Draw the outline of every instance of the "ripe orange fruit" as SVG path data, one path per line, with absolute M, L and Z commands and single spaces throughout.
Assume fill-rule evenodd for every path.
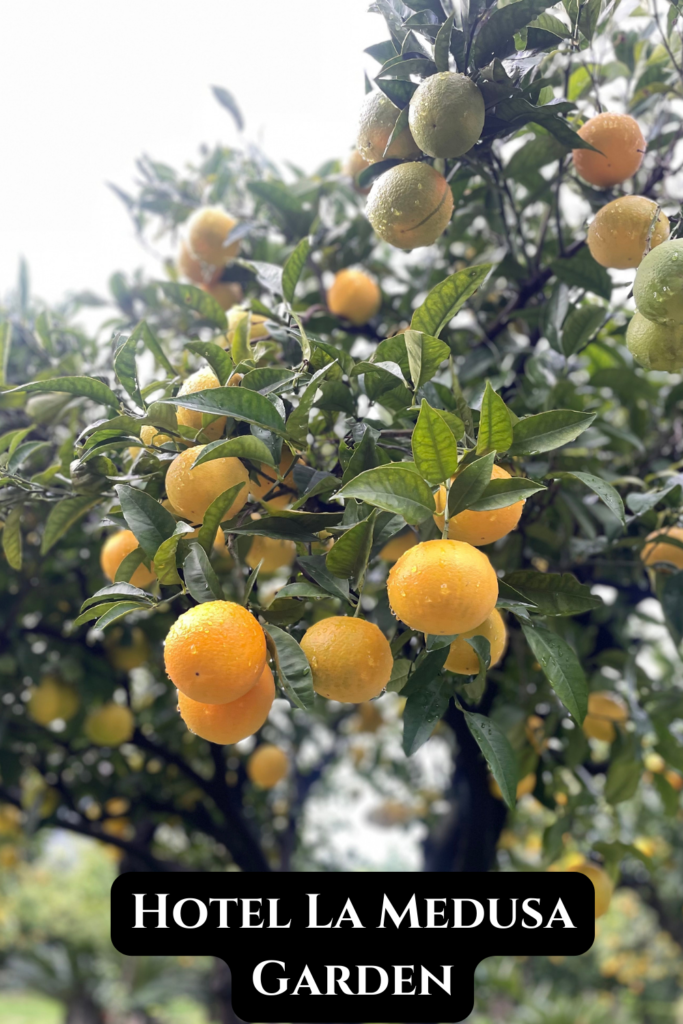
M 494 608 L 490 615 L 477 627 L 459 635 L 451 644 L 448 657 L 445 664 L 446 669 L 452 672 L 463 675 L 473 675 L 479 673 L 479 661 L 476 653 L 467 640 L 475 636 L 482 636 L 489 641 L 491 658 L 490 667 L 495 666 L 501 659 L 505 650 L 507 640 L 507 636 L 505 624 L 498 610 Z
M 385 150 L 399 115 L 400 111 L 386 95 L 379 91 L 372 91 L 365 96 L 360 113 L 357 142 L 357 149 L 361 156 L 370 164 L 386 158 L 410 159 L 420 156 L 420 151 L 413 138 L 409 128 L 405 128 L 393 142 L 385 156 Z
M 499 540 L 517 527 L 525 502 L 522 500 L 503 508 L 487 511 L 477 511 L 465 510 L 449 520 L 448 539 L 462 541 L 477 546 L 483 546 Z M 441 531 L 444 527 L 444 517 L 443 512 L 446 502 L 446 488 L 442 484 L 435 500 L 437 512 L 433 519 Z M 500 466 L 494 464 L 490 479 L 509 479 L 511 474 Z
M 393 563 L 406 551 L 415 546 L 418 542 L 417 536 L 413 530 L 409 530 L 391 538 L 383 547 L 380 551 L 378 557 L 383 561 Z
M 216 267 L 204 263 L 193 254 L 185 241 L 181 241 L 177 261 L 177 269 L 180 275 L 186 278 L 193 283 L 202 286 L 210 282 L 216 278 L 217 274 Z
M 245 485 L 225 514 L 224 519 L 232 518 L 242 509 L 248 498 L 249 475 L 243 463 L 235 457 L 216 459 L 193 468 L 193 463 L 205 446 L 200 445 L 192 447 L 181 453 L 171 462 L 166 477 L 166 487 L 168 498 L 176 512 L 193 523 L 201 523 L 208 508 L 215 498 L 239 482 Z
M 676 771 L 670 769 L 664 772 L 664 777 L 671 787 L 677 792 L 683 791 L 683 776 Z
M 375 180 L 368 198 L 366 215 L 378 237 L 401 249 L 408 250 L 433 244 L 448 226 L 453 210 L 453 195 L 446 179 L 427 163 L 409 162 L 392 167 Z
M 683 569 L 683 548 L 666 542 L 667 536 L 683 544 L 683 527 L 675 526 L 654 531 L 647 536 L 648 543 L 643 548 L 640 555 L 641 559 L 646 566 L 655 566 L 661 563 L 667 563 L 679 569 Z
M 289 758 L 285 751 L 272 744 L 263 744 L 258 746 L 248 760 L 246 770 L 251 781 L 260 788 L 269 789 L 273 787 L 288 774 L 289 767 Z
M 261 572 L 265 574 L 271 574 L 281 568 L 291 566 L 296 556 L 296 545 L 293 541 L 276 539 L 257 535 L 253 540 L 245 559 L 246 563 L 253 569 L 262 561 Z
M 483 95 L 472 79 L 461 73 L 446 71 L 428 77 L 420 84 L 410 100 L 409 109 L 409 126 L 415 141 L 422 151 L 433 157 L 451 158 L 458 157 L 469 151 L 480 138 L 484 126 L 485 114 L 485 104 Z
M 64 684 L 56 677 L 52 675 L 46 675 L 40 678 L 39 685 L 31 689 L 31 694 L 27 707 L 29 717 L 35 722 L 44 726 L 55 720 L 60 719 L 67 721 L 76 714 L 80 703 L 78 695 L 72 688 Z
M 628 710 L 622 699 L 615 693 L 611 691 L 598 691 L 588 694 L 588 712 L 583 723 L 583 730 L 586 737 L 602 740 L 610 743 L 614 741 L 616 737 L 615 723 L 623 724 L 628 720 L 629 716 Z
M 578 872 L 584 874 L 593 884 L 595 892 L 595 919 L 603 916 L 608 910 L 612 897 L 614 886 L 608 874 L 600 866 L 584 860 L 580 863 L 567 865 L 560 870 Z
M 657 203 L 642 196 L 626 195 L 607 204 L 598 211 L 588 230 L 587 241 L 589 249 L 594 259 L 603 266 L 619 269 L 628 269 L 638 267 L 644 257 L 648 239 L 657 210 Z M 660 209 L 650 237 L 650 248 L 654 249 L 669 237 L 669 220 Z
M 111 702 L 88 714 L 84 726 L 84 731 L 88 739 L 100 746 L 116 747 L 127 741 L 132 737 L 134 730 L 134 719 L 130 708 Z
M 243 291 L 241 286 L 238 282 L 222 281 L 203 285 L 203 289 L 216 300 L 221 307 L 226 311 L 231 309 L 235 305 L 240 303 L 243 298 Z
M 536 786 L 537 777 L 535 773 L 529 773 L 518 782 L 516 789 L 516 799 L 519 800 L 524 796 L 533 793 Z M 495 778 L 491 775 L 489 778 L 489 789 L 492 795 L 497 799 L 502 800 L 503 798 L 502 792 Z
M 186 379 L 178 393 L 178 397 L 220 387 L 220 383 L 213 370 L 208 366 L 200 369 Z M 177 421 L 179 425 L 188 427 L 195 430 L 202 428 L 202 418 L 203 414 L 199 411 L 177 407 Z M 226 416 L 219 416 L 203 428 L 204 435 L 211 441 L 216 440 L 222 436 L 225 426 Z
M 371 187 L 362 188 L 358 186 L 357 181 L 358 176 L 366 167 L 370 166 L 369 162 L 362 156 L 358 149 L 353 149 L 349 155 L 343 167 L 343 173 L 351 178 L 354 191 L 361 195 L 365 195 L 369 193 Z
M 296 487 L 293 476 L 294 462 L 294 457 L 289 447 L 283 446 L 279 467 L 279 473 L 283 480 L 283 485 L 291 489 L 291 494 L 284 493 L 268 500 L 268 504 L 278 508 L 284 508 L 293 501 L 296 495 Z M 259 482 L 255 483 L 250 477 L 249 484 L 249 490 L 252 497 L 257 501 L 262 500 L 274 488 L 276 481 L 276 474 L 273 468 L 265 464 L 260 464 L 258 472 Z M 299 458 L 297 464 L 305 464 L 305 459 Z
M 384 719 L 375 701 L 367 701 L 359 704 L 353 725 L 354 731 L 360 733 L 375 733 L 384 724 Z
M 275 696 L 274 676 L 266 663 L 255 685 L 244 695 L 228 703 L 216 704 L 202 703 L 191 699 L 179 690 L 178 695 L 178 709 L 186 725 L 191 732 L 210 742 L 222 744 L 233 744 L 257 732 L 266 721 Z
M 621 183 L 634 175 L 640 167 L 646 148 L 646 143 L 637 121 L 629 115 L 606 111 L 588 120 L 578 131 L 579 136 L 600 152 L 583 149 L 573 149 L 573 162 L 578 174 L 587 182 L 601 188 L 607 188 Z
M 545 723 L 542 718 L 532 713 L 527 719 L 525 725 L 525 734 L 528 741 L 537 753 L 541 753 L 548 748 L 548 742 L 545 736 Z
M 390 605 L 394 614 L 411 628 L 432 635 L 458 634 L 474 628 L 485 620 L 494 609 L 498 595 L 498 579 L 489 559 L 476 548 L 466 543 L 450 540 L 433 540 L 418 544 L 403 554 L 390 570 L 387 587 Z
M 209 704 L 223 704 L 240 698 L 254 686 L 262 673 L 266 658 L 266 643 L 263 631 L 257 620 L 243 607 L 232 602 L 219 600 L 200 604 L 181 614 L 171 627 L 165 640 L 164 657 L 167 674 L 178 689 L 193 700 Z
M 365 324 L 378 313 L 382 302 L 381 292 L 377 282 L 362 270 L 346 268 L 337 273 L 333 283 L 327 293 L 327 303 L 330 310 L 335 316 L 344 317 L 357 327 Z
M 226 247 L 224 242 L 236 225 L 236 221 L 224 211 L 216 207 L 204 207 L 196 210 L 187 223 L 187 237 L 191 254 L 199 260 L 216 267 L 222 267 L 238 255 L 241 243 L 237 241 Z
M 314 689 L 323 697 L 345 703 L 357 703 L 368 700 L 379 695 L 389 681 L 393 667 L 393 659 L 389 643 L 377 625 L 362 619 L 342 616 L 332 616 L 317 622 L 308 629 L 301 641 L 301 646 L 311 666 Z
M 107 538 L 102 548 L 100 556 L 100 565 L 105 576 L 113 582 L 119 566 L 126 556 L 139 547 L 138 540 L 130 530 L 124 530 L 116 533 Z M 153 568 L 149 569 L 141 563 L 135 571 L 129 581 L 132 585 L 143 589 L 151 584 L 157 578 Z
M 173 440 L 170 435 L 160 432 L 154 425 L 143 425 L 140 432 L 140 437 L 143 444 L 148 446 L 153 445 L 158 447 Z
M 142 665 L 150 658 L 150 646 L 146 636 L 142 629 L 137 626 L 133 626 L 130 632 L 130 640 L 126 643 L 120 643 L 125 634 L 121 627 L 117 627 L 109 633 L 105 641 L 105 647 L 108 659 L 115 668 L 124 671 L 129 671 Z

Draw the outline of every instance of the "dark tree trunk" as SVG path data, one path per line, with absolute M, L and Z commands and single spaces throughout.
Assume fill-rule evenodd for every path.
M 103 1024 L 104 1020 L 103 1014 L 101 1010 L 88 996 L 81 993 L 73 997 L 67 1005 L 67 1010 L 64 1024 Z
M 224 961 L 216 958 L 214 962 L 214 967 L 212 971 L 210 987 L 211 993 L 211 1020 L 223 1024 L 243 1024 L 240 1018 L 236 1016 L 232 1008 L 231 997 L 231 974 L 230 969 Z
M 427 838 L 424 845 L 424 870 L 432 872 L 441 871 L 469 872 L 490 870 L 494 865 L 497 842 L 506 819 L 506 808 L 503 802 L 494 798 L 490 792 L 487 766 L 476 742 L 469 731 L 463 714 L 451 703 L 443 719 L 453 730 L 458 744 L 449 796 L 450 809 Z M 488 714 L 493 694 L 488 693 L 479 711 Z

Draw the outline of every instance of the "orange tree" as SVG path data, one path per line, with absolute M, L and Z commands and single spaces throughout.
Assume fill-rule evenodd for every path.
M 258 153 L 215 148 L 184 174 L 146 158 L 135 194 L 120 194 L 142 238 L 182 243 L 155 280 L 116 273 L 110 283 L 115 312 L 95 340 L 73 325 L 76 310 L 104 301 L 82 294 L 58 311 L 31 299 L 24 273 L 2 320 L 2 650 L 1 792 L 8 828 L 58 825 L 117 845 L 127 867 L 234 866 L 249 870 L 317 864 L 315 852 L 300 839 L 306 801 L 344 758 L 369 780 L 388 769 L 412 790 L 424 790 L 419 750 L 435 732 L 451 763 L 441 802 L 423 801 L 425 870 L 471 870 L 523 863 L 509 837 L 526 826 L 515 809 L 517 795 L 532 794 L 546 816 L 536 867 L 588 858 L 616 881 L 621 867 L 680 939 L 677 887 L 635 840 L 641 831 L 677 836 L 683 754 L 680 670 L 660 638 L 639 658 L 639 638 L 656 596 L 675 646 L 681 640 L 681 368 L 678 259 L 680 211 L 669 185 L 682 123 L 668 101 L 682 90 L 678 9 L 657 16 L 645 34 L 619 26 L 596 0 L 547 12 L 547 0 L 451 8 L 447 0 L 376 0 L 389 38 L 368 51 L 379 64 L 361 115 L 358 147 L 343 170 L 334 160 L 310 176 L 294 169 L 287 180 Z M 232 745 L 253 734 L 281 751 L 248 771 L 246 747 Z M 650 260 L 635 290 L 646 332 L 629 330 L 632 269 Z M 403 756 L 381 723 L 386 705 L 401 710 Z M 355 754 L 349 736 L 358 728 L 374 733 L 373 747 Z M 239 120 L 233 97 L 217 88 L 216 97 Z M 650 299 L 663 283 L 672 299 L 661 307 Z

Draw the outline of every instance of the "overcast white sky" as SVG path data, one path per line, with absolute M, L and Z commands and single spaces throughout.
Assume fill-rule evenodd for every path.
M 213 100 L 210 85 L 223 85 L 234 93 L 245 116 L 247 137 L 260 143 L 275 160 L 289 159 L 310 170 L 329 157 L 344 155 L 354 139 L 357 111 L 363 96 L 364 47 L 387 37 L 382 18 L 366 12 L 370 0 L 193 0 L 96 0 L 19 0 L 0 5 L 0 37 L 4 40 L 0 72 L 2 160 L 0 167 L 0 297 L 14 284 L 20 254 L 29 262 L 33 291 L 52 302 L 68 292 L 87 288 L 102 292 L 112 270 L 154 265 L 136 243 L 124 208 L 105 183 L 110 181 L 129 188 L 135 176 L 134 159 L 142 153 L 177 166 L 194 159 L 200 142 L 238 143 L 238 135 L 229 115 Z

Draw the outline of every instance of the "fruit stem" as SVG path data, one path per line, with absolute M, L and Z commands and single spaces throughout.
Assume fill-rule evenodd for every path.
M 358 596 L 353 618 L 359 617 L 361 609 L 361 600 L 364 587 L 365 583 L 365 571 L 360 579 L 357 590 Z
M 446 498 L 444 512 L 444 527 L 442 533 L 442 539 L 447 541 L 449 530 L 449 499 L 451 486 L 452 482 L 450 478 L 445 482 Z

